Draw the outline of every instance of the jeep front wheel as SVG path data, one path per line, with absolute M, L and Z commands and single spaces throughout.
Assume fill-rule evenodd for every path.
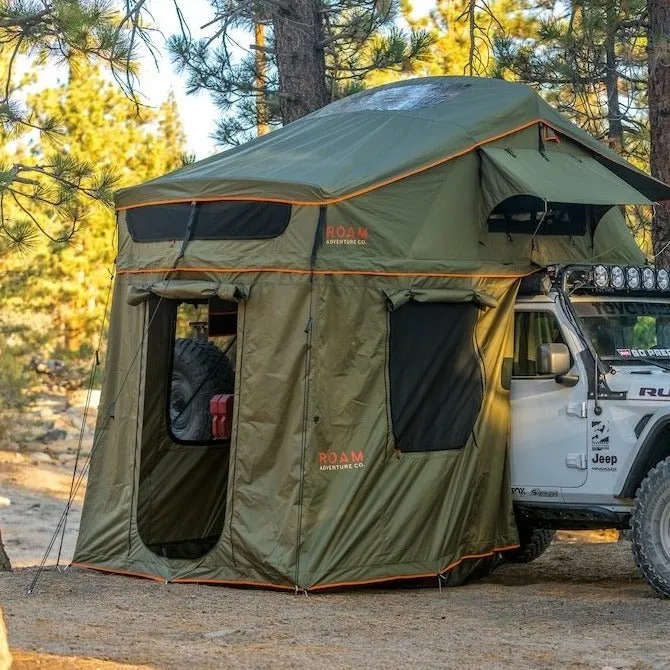
M 638 489 L 631 520 L 633 554 L 637 565 L 657 596 L 670 599 L 670 456 L 650 470 Z

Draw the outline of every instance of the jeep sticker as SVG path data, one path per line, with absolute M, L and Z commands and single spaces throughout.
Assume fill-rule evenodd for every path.
M 623 358 L 666 358 L 670 357 L 670 349 L 663 348 L 647 349 L 634 349 L 627 348 L 623 349 L 616 349 L 617 355 Z
M 522 487 L 512 487 L 511 491 L 513 497 L 518 498 L 518 497 L 537 498 L 559 498 L 559 489 L 553 489 L 530 488 Z
M 597 420 L 591 421 L 591 443 L 592 447 L 609 448 L 610 437 L 609 436 L 610 427 L 608 422 Z
M 593 465 L 592 470 L 608 471 L 616 471 L 617 467 L 618 457 L 615 455 L 595 453 L 591 459 Z

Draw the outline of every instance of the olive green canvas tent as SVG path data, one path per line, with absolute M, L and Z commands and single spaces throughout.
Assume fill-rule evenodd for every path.
M 74 565 L 165 579 L 310 589 L 432 575 L 459 582 L 477 559 L 517 545 L 507 470 L 509 403 L 503 377 L 504 360 L 512 358 L 513 304 L 520 279 L 544 264 L 561 261 L 640 263 L 641 257 L 617 206 L 670 198 L 670 189 L 633 167 L 561 117 L 529 88 L 509 82 L 471 78 L 424 78 L 365 91 L 335 103 L 269 135 L 118 194 L 118 255 L 105 378 Z M 212 398 L 223 398 L 226 413 L 211 407 Z

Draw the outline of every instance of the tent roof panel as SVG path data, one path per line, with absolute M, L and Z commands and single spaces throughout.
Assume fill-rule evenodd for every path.
M 353 197 L 447 161 L 483 145 L 537 123 L 544 123 L 581 144 L 612 170 L 651 200 L 670 199 L 670 188 L 640 171 L 562 117 L 530 88 L 518 83 L 470 77 L 431 77 L 408 80 L 369 90 L 341 100 L 269 134 L 141 185 L 121 190 L 117 195 L 117 207 L 124 208 L 166 202 L 213 199 L 243 198 L 286 201 L 301 204 L 324 204 Z

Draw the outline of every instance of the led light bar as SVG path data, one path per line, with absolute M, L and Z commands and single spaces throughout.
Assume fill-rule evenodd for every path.
M 610 274 L 607 268 L 603 265 L 597 265 L 593 270 L 594 284 L 599 288 L 606 288 L 610 282 Z
M 641 273 L 642 285 L 645 290 L 652 290 L 656 288 L 656 274 L 654 270 L 650 267 L 644 267 Z
M 649 265 L 640 267 L 598 264 L 592 267 L 590 271 L 584 274 L 584 270 L 580 269 L 576 265 L 574 270 L 570 272 L 569 284 L 575 285 L 579 283 L 581 288 L 588 290 L 589 285 L 593 289 L 608 291 L 614 290 L 643 291 L 670 291 L 670 271 L 664 268 L 657 270 Z
M 628 267 L 626 270 L 626 284 L 628 288 L 632 290 L 636 290 L 640 288 L 640 282 L 641 282 L 639 269 L 635 267 Z
M 611 275 L 611 284 L 613 288 L 618 289 L 622 289 L 625 285 L 625 274 L 623 268 L 619 266 L 613 266 L 610 273 Z

